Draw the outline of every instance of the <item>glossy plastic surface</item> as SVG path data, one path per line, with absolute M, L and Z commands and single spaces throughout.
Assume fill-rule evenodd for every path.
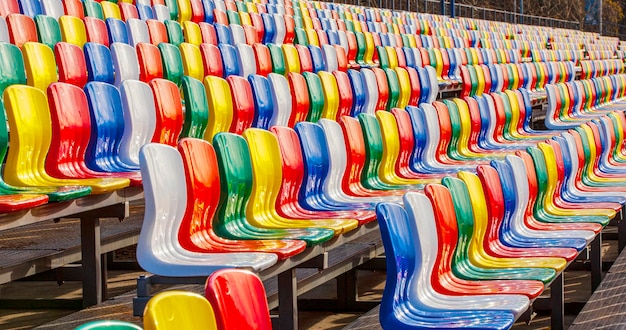
M 217 330 L 216 317 L 214 309 L 207 299 L 198 294 L 185 291 L 172 290 L 158 293 L 149 300 L 145 308 L 143 316 L 143 325 L 145 330 L 157 330 L 189 329 L 200 328 L 210 330 Z

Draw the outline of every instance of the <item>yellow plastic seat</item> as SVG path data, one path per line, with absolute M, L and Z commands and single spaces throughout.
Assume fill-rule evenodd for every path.
M 183 29 L 183 34 L 185 42 L 198 46 L 200 46 L 203 41 L 202 37 L 202 33 L 199 25 L 191 21 L 186 21 L 182 23 Z
M 398 57 L 396 51 L 396 49 L 390 46 L 385 46 L 384 48 L 388 56 L 389 66 L 389 68 L 394 69 L 398 67 Z
M 176 0 L 177 5 L 178 9 L 178 22 L 182 25 L 186 22 L 191 20 L 192 16 L 192 9 L 190 0 Z
M 336 235 L 356 229 L 359 221 L 350 219 L 324 219 L 308 220 L 284 218 L 277 213 L 275 205 L 282 182 L 282 168 L 281 155 L 277 139 L 272 133 L 266 130 L 251 127 L 242 134 L 248 143 L 250 152 L 253 175 L 253 186 L 246 212 L 248 221 L 255 226 L 265 228 L 325 228 L 332 229 Z
M 507 258 L 493 257 L 484 250 L 484 241 L 487 229 L 489 218 L 484 191 L 481 183 L 479 177 L 475 174 L 469 172 L 461 171 L 457 175 L 465 184 L 469 193 L 474 219 L 474 230 L 470 244 L 469 251 L 469 257 L 472 263 L 480 267 L 489 268 L 518 268 L 522 267 L 537 268 L 551 268 L 557 271 L 561 271 L 567 266 L 567 262 L 564 258 L 552 257 L 539 257 Z
M 364 62 L 369 65 L 374 65 L 373 56 L 374 56 L 375 46 L 373 37 L 371 33 L 369 32 L 363 32 L 365 38 L 366 44 L 365 52 L 364 53 Z
M 105 20 L 109 18 L 113 18 L 117 19 L 122 20 L 121 13 L 119 7 L 116 3 L 108 1 L 104 1 L 100 2 L 100 6 L 101 5 L 104 17 Z
M 317 31 L 312 28 L 308 28 L 304 30 L 306 31 L 305 32 L 308 40 L 308 44 L 320 47 L 319 37 L 318 36 Z
M 52 134 L 51 117 L 46 96 L 43 91 L 33 87 L 22 85 L 12 85 L 5 90 L 4 98 L 9 125 L 11 146 L 9 150 L 4 173 L 5 181 L 12 185 L 21 186 L 52 187 L 72 185 L 88 186 L 92 187 L 92 193 L 103 193 L 123 188 L 129 185 L 129 179 L 108 178 L 96 179 L 60 179 L 52 177 L 47 173 L 45 168 L 46 156 L 50 147 Z
M 85 26 L 83 20 L 77 17 L 64 15 L 59 18 L 59 23 L 62 37 L 63 41 L 76 45 L 82 48 L 87 41 L 87 35 Z
M 27 42 L 22 47 L 22 52 L 24 59 L 24 65 L 26 72 L 28 85 L 32 86 L 39 89 L 45 93 L 50 84 L 58 81 L 56 63 L 53 51 L 51 48 L 44 44 L 32 42 Z
M 395 67 L 395 71 L 397 75 L 400 89 L 400 95 L 398 101 L 397 107 L 404 110 L 409 103 L 410 99 L 412 90 L 410 77 L 408 72 L 405 68 L 399 67 Z
M 282 47 L 285 62 L 286 74 L 291 73 L 301 73 L 301 66 L 300 59 L 298 51 L 293 44 L 283 44 Z
M 227 81 L 222 78 L 214 76 L 208 76 L 204 79 L 204 83 L 207 96 L 209 111 L 209 118 L 207 128 L 205 134 L 204 139 L 210 142 L 213 141 L 213 137 L 220 132 L 228 132 L 233 118 L 233 103 L 230 88 Z
M 144 311 L 143 318 L 143 325 L 145 330 L 191 330 L 195 329 L 218 330 L 213 308 L 207 299 L 200 295 L 191 292 L 171 290 L 173 291 L 165 291 L 157 294 L 149 300 Z
M 184 75 L 189 76 L 198 80 L 203 81 L 205 75 L 201 52 L 199 46 L 189 43 L 185 42 L 180 44 L 180 48 L 183 65 Z
M 339 106 L 339 92 L 337 82 L 335 77 L 332 73 L 325 71 L 319 71 L 318 74 L 322 85 L 322 89 L 324 94 L 324 105 L 322 113 L 322 118 L 328 118 L 326 119 L 336 120 L 337 113 Z

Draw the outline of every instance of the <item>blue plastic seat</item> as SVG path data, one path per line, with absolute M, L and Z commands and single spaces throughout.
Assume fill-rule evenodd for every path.
M 124 121 L 122 103 L 119 90 L 113 85 L 101 82 L 89 82 L 85 87 L 85 91 L 91 112 L 92 120 L 92 131 L 86 158 L 86 163 L 89 168 L 96 171 L 111 172 L 127 172 L 138 171 L 139 168 L 123 162 L 119 155 L 120 145 L 124 129 Z
M 110 50 L 107 46 L 96 43 L 89 42 L 84 45 L 83 50 L 87 67 L 88 81 L 98 81 L 112 84 L 115 80 L 115 72 L 113 67 L 113 63 Z
M 215 23 L 214 25 L 219 45 L 220 44 L 226 44 L 233 45 L 232 35 L 229 27 L 226 25 L 219 23 Z
M 109 36 L 109 40 L 111 44 L 115 42 L 119 42 L 129 44 L 129 39 L 128 34 L 127 27 L 125 22 L 121 20 L 113 18 L 107 18 L 106 23 Z
M 229 44 L 220 43 L 218 46 L 222 57 L 223 69 L 223 77 L 225 78 L 231 75 L 241 76 L 241 69 L 242 69 L 239 65 L 239 58 L 237 49 L 233 45 Z
M 248 80 L 252 89 L 253 97 L 254 97 L 255 109 L 254 119 L 252 125 L 254 127 L 266 129 L 269 129 L 274 109 L 270 84 L 268 78 L 256 74 L 248 76 Z

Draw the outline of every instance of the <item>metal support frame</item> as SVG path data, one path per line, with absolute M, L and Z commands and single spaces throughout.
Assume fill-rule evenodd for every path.
M 602 280 L 602 235 L 599 233 L 591 243 L 590 250 L 591 274 L 591 286 L 592 292 L 595 291 L 600 284 Z
M 624 208 L 621 208 L 619 214 L 619 219 L 617 220 L 618 234 L 618 252 L 622 251 L 626 245 L 626 220 L 624 216 Z
M 565 328 L 564 321 L 564 284 L 563 273 L 560 273 L 554 280 L 550 286 L 551 290 L 550 302 L 551 308 L 551 330 L 561 330 Z
M 279 330 L 293 330 L 298 329 L 297 285 L 296 270 L 292 269 L 278 275 L 278 286 L 280 289 L 278 293 L 279 298 L 279 306 L 278 308 L 280 317 L 279 326 Z
M 101 209 L 84 212 L 75 216 L 80 219 L 82 266 L 83 307 L 87 307 L 95 305 L 101 302 L 105 299 L 107 290 L 106 257 L 101 250 L 100 218 L 109 217 L 118 217 L 120 221 L 129 216 L 129 203 L 126 202 Z

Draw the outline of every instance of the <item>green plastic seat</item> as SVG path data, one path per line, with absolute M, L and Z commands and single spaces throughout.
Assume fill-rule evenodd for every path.
M 300 239 L 304 241 L 310 246 L 326 241 L 334 236 L 334 232 L 328 229 L 318 228 L 287 229 L 283 228 L 262 228 L 254 226 L 248 221 L 248 204 L 253 188 L 253 180 L 252 165 L 248 145 L 242 136 L 231 133 L 218 133 L 213 141 L 218 161 L 222 190 L 214 224 L 215 232 L 220 236 L 232 239 Z
M 393 69 L 389 68 L 385 68 L 384 71 L 386 75 L 387 79 L 388 87 L 388 100 L 386 110 L 389 111 L 394 108 L 398 107 L 400 99 L 401 89 L 399 80 L 397 72 Z
M 182 61 L 182 57 L 180 51 L 178 47 L 170 43 L 160 43 L 158 47 L 161 53 L 162 62 L 163 66 L 163 78 L 171 81 L 178 85 L 180 84 L 182 78 L 184 73 L 184 69 Z
M 309 95 L 309 102 L 310 108 L 306 120 L 310 122 L 317 123 L 322 116 L 323 111 L 325 103 L 324 94 L 322 85 L 321 80 L 317 74 L 310 72 L 305 72 L 301 75 L 303 75 L 306 81 L 308 87 Z
M 185 104 L 185 117 L 181 137 L 190 137 L 202 139 L 204 137 L 207 126 L 209 113 L 208 108 L 208 103 L 205 88 L 202 82 L 196 79 L 186 76 L 184 76 L 181 81 L 182 96 Z
M 239 14 L 237 11 L 229 10 L 227 10 L 226 13 L 229 23 L 230 24 L 236 24 L 241 25 L 241 22 Z
M 386 51 L 385 47 L 381 46 L 376 46 L 376 51 L 378 55 L 379 65 L 379 67 L 383 69 L 391 67 L 390 66 L 390 65 L 387 51 Z
M 284 54 L 281 46 L 271 43 L 266 45 L 270 52 L 272 63 L 272 72 L 282 75 L 286 74 L 286 66 L 284 58 Z
M 179 10 L 177 0 L 165 0 L 165 4 L 168 8 L 170 12 L 170 19 L 174 21 L 177 21 L 179 16 Z
M 174 45 L 175 46 L 180 46 L 180 44 L 184 42 L 184 36 L 181 25 L 176 21 L 174 20 L 167 20 L 163 23 L 165 24 L 169 40 L 169 43 Z
M 85 16 L 97 18 L 101 20 L 105 20 L 102 8 L 99 2 L 97 2 L 93 0 L 87 0 L 83 2 L 83 3 L 85 14 Z
M 357 41 L 357 49 L 356 62 L 360 65 L 364 65 L 366 64 L 364 58 L 366 47 L 366 42 L 365 37 L 363 33 L 358 31 L 354 33 Z
M 294 44 L 299 44 L 304 46 L 308 46 L 308 39 L 305 30 L 301 27 L 296 27 L 295 30 L 295 35 Z
M 45 44 L 54 50 L 55 44 L 62 41 L 62 37 L 60 28 L 59 23 L 54 17 L 43 15 L 37 15 L 34 20 L 37 27 L 37 31 L 39 42 Z

